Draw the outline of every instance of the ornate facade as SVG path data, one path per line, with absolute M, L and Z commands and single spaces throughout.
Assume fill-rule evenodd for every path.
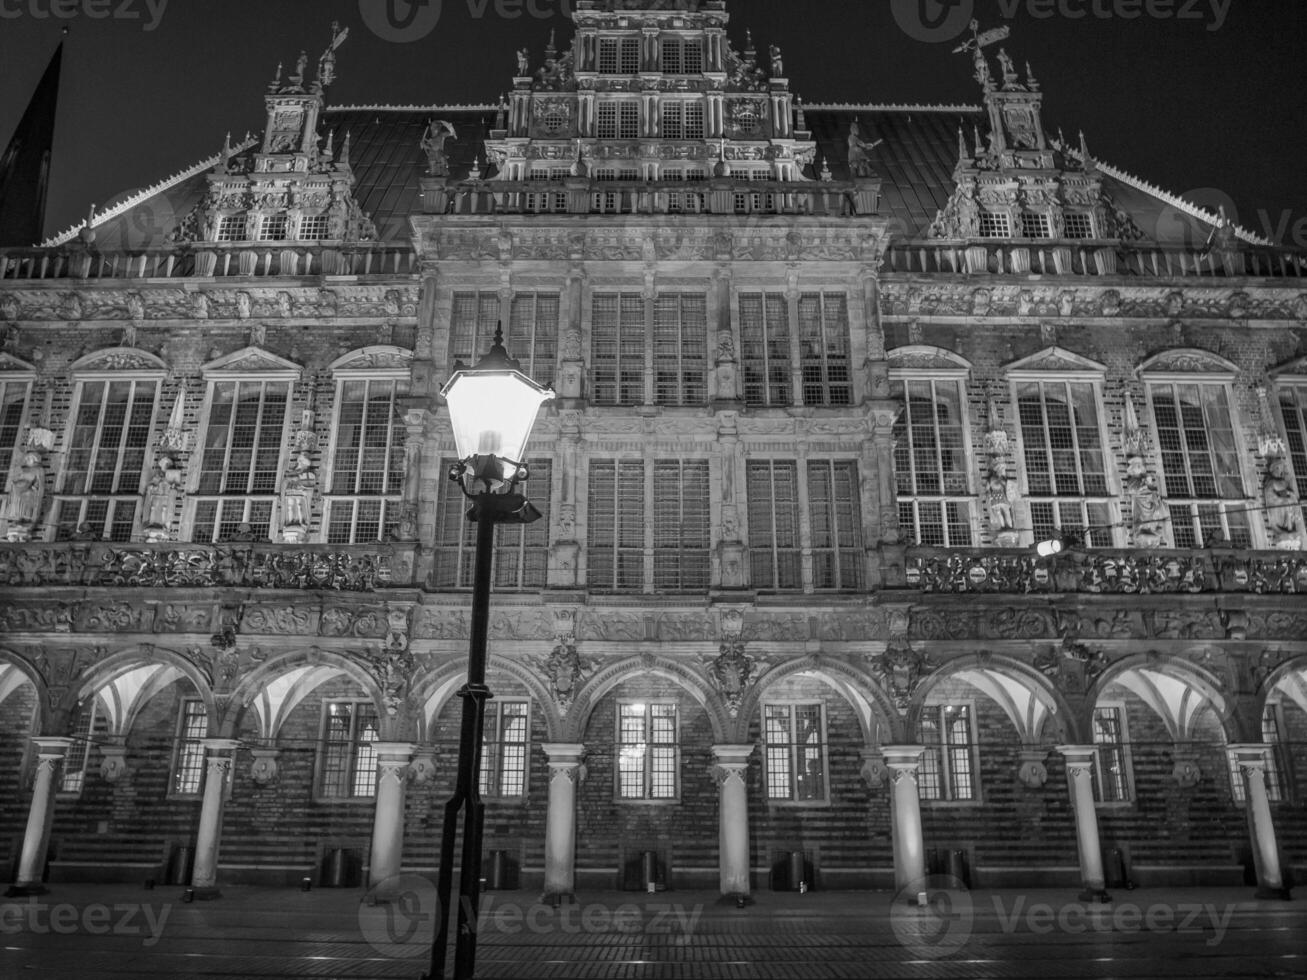
M 946 871 L 980 885 L 1158 883 L 1243 881 L 1280 895 L 1307 858 L 1307 562 L 1300 488 L 1307 479 L 1307 265 L 1103 162 L 1044 126 L 1039 81 L 976 39 L 973 106 L 805 106 L 789 86 L 781 51 L 732 43 L 724 2 L 577 1 L 571 45 L 518 53 L 508 97 L 484 107 L 332 107 L 326 99 L 346 32 L 335 31 L 311 81 L 306 57 L 266 87 L 264 131 L 39 248 L 0 251 L 0 781 L 0 844 L 18 883 L 167 876 L 210 894 L 223 882 L 329 878 L 353 861 L 374 889 L 402 870 L 429 870 L 456 754 L 453 696 L 465 672 L 472 546 L 459 489 L 445 478 L 454 446 L 437 391 L 457 360 L 475 360 L 502 324 L 509 352 L 560 396 L 536 426 L 527 492 L 546 519 L 497 534 L 486 755 L 487 849 L 503 851 L 508 880 L 558 897 L 586 887 L 711 885 L 736 896 L 764 887 L 913 887 L 924 873 Z M 166 239 L 143 240 L 141 216 L 169 216 Z

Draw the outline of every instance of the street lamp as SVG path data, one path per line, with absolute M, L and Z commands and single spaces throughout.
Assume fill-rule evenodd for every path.
M 531 523 L 542 516 L 518 490 L 518 483 L 528 477 L 524 449 L 541 406 L 555 394 L 525 376 L 504 349 L 501 325 L 489 353 L 471 369 L 459 362 L 441 393 L 448 406 L 459 461 L 449 473 L 472 503 L 467 517 L 478 525 L 476 548 L 467 683 L 457 694 L 464 699 L 455 791 L 445 807 L 438 880 L 438 919 L 432 951 L 431 971 L 424 980 L 443 980 L 448 946 L 454 851 L 462 814 L 463 834 L 454 967 L 454 980 L 469 980 L 474 975 L 479 901 L 484 806 L 479 789 L 485 703 L 491 696 L 485 677 L 494 528 L 497 523 Z

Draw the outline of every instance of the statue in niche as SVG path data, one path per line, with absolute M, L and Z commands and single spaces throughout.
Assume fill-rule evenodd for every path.
M 1000 546 L 1007 547 L 1015 546 L 1017 542 L 1017 535 L 1013 505 L 1017 498 L 1016 481 L 1007 477 L 1001 457 L 991 456 L 989 460 L 989 467 L 985 477 L 985 502 L 996 541 Z
M 8 522 L 7 536 L 10 541 L 28 541 L 34 525 L 38 522 L 45 488 L 45 477 L 41 457 L 37 453 L 29 452 L 24 455 L 18 472 L 11 480 L 5 503 L 4 515 Z
M 1277 455 L 1269 461 L 1263 488 L 1263 496 L 1268 524 L 1274 544 L 1287 550 L 1296 550 L 1302 548 L 1303 516 L 1300 497 L 1295 488 L 1287 459 Z
M 457 138 L 457 133 L 453 125 L 445 120 L 434 120 L 430 124 L 420 144 L 428 159 L 428 175 L 434 177 L 449 176 L 450 172 L 449 163 L 445 148 L 447 141 L 452 138 Z
M 318 477 L 311 468 L 311 461 L 306 455 L 298 455 L 284 479 L 282 495 L 283 505 L 283 534 L 286 541 L 294 543 L 302 542 L 307 532 Z
M 182 472 L 170 456 L 164 455 L 157 460 L 153 475 L 143 494 L 143 526 L 150 541 L 168 541 L 177 488 L 180 484 Z
M 1169 511 L 1161 495 L 1155 475 L 1148 471 L 1146 463 L 1140 455 L 1132 455 L 1128 461 L 1127 472 L 1123 485 L 1127 495 L 1132 501 L 1131 525 L 1135 547 L 1151 549 L 1163 546 L 1165 539 L 1165 527 L 1169 517 Z

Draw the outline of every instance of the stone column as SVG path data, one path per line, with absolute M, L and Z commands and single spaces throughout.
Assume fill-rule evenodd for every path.
M 1106 891 L 1105 879 L 1092 780 L 1095 755 L 1095 746 L 1077 746 L 1065 745 L 1057 747 L 1057 751 L 1065 757 L 1075 818 L 1083 887 L 1080 897 L 1082 901 L 1108 902 L 1110 898 Z
M 734 897 L 737 902 L 748 899 L 751 890 L 750 879 L 750 848 L 748 814 L 747 781 L 748 760 L 754 750 L 753 744 L 741 745 L 713 745 L 715 779 L 719 792 L 719 855 L 720 889 L 722 895 Z
M 893 843 L 896 891 L 911 888 L 909 900 L 915 903 L 918 892 L 926 891 L 924 846 L 919 797 L 918 772 L 924 747 L 919 745 L 882 746 L 882 755 L 890 773 L 891 791 L 893 806 Z
M 378 761 L 378 775 L 375 796 L 374 821 L 369 866 L 368 887 L 375 898 L 387 898 L 386 883 L 397 877 L 401 871 L 404 836 L 405 802 L 408 770 L 416 746 L 410 743 L 376 742 L 373 747 Z
M 62 765 L 73 739 L 65 737 L 34 737 L 32 741 L 38 754 L 35 778 L 16 882 L 6 893 L 6 897 L 45 894 L 44 869 L 53 817 L 55 797 Z
M 571 743 L 546 743 L 542 747 L 548 758 L 549 774 L 545 855 L 545 883 L 542 901 L 554 905 L 565 904 L 574 901 L 575 877 L 576 785 L 582 777 L 582 760 L 585 750 L 584 745 Z
M 1244 782 L 1246 814 L 1258 882 L 1257 899 L 1288 899 L 1291 893 L 1284 883 L 1277 840 L 1266 783 L 1270 747 L 1264 744 L 1229 745 L 1227 750 L 1235 763 Z
M 196 840 L 192 878 L 192 887 L 197 899 L 211 899 L 221 897 L 216 882 L 216 877 L 227 782 L 234 760 L 233 754 L 239 743 L 233 739 L 207 738 L 202 740 L 206 754 L 206 771 L 200 819 Z

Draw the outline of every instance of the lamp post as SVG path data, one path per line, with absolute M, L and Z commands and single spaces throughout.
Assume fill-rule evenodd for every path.
M 440 904 L 428 980 L 444 980 L 449 936 L 454 853 L 461 815 L 463 819 L 463 845 L 459 880 L 454 980 L 468 980 L 474 975 L 479 901 L 484 806 L 479 789 L 485 703 L 492 696 L 485 682 L 490 589 L 495 524 L 500 523 L 531 523 L 542 516 L 518 490 L 518 483 L 528 477 L 524 449 L 541 406 L 555 394 L 525 376 L 503 347 L 501 326 L 489 353 L 471 369 L 459 362 L 441 393 L 447 403 L 459 460 L 449 474 L 472 503 L 467 517 L 478 525 L 477 530 L 467 683 L 458 693 L 463 705 L 455 791 L 445 806 L 437 889 Z

